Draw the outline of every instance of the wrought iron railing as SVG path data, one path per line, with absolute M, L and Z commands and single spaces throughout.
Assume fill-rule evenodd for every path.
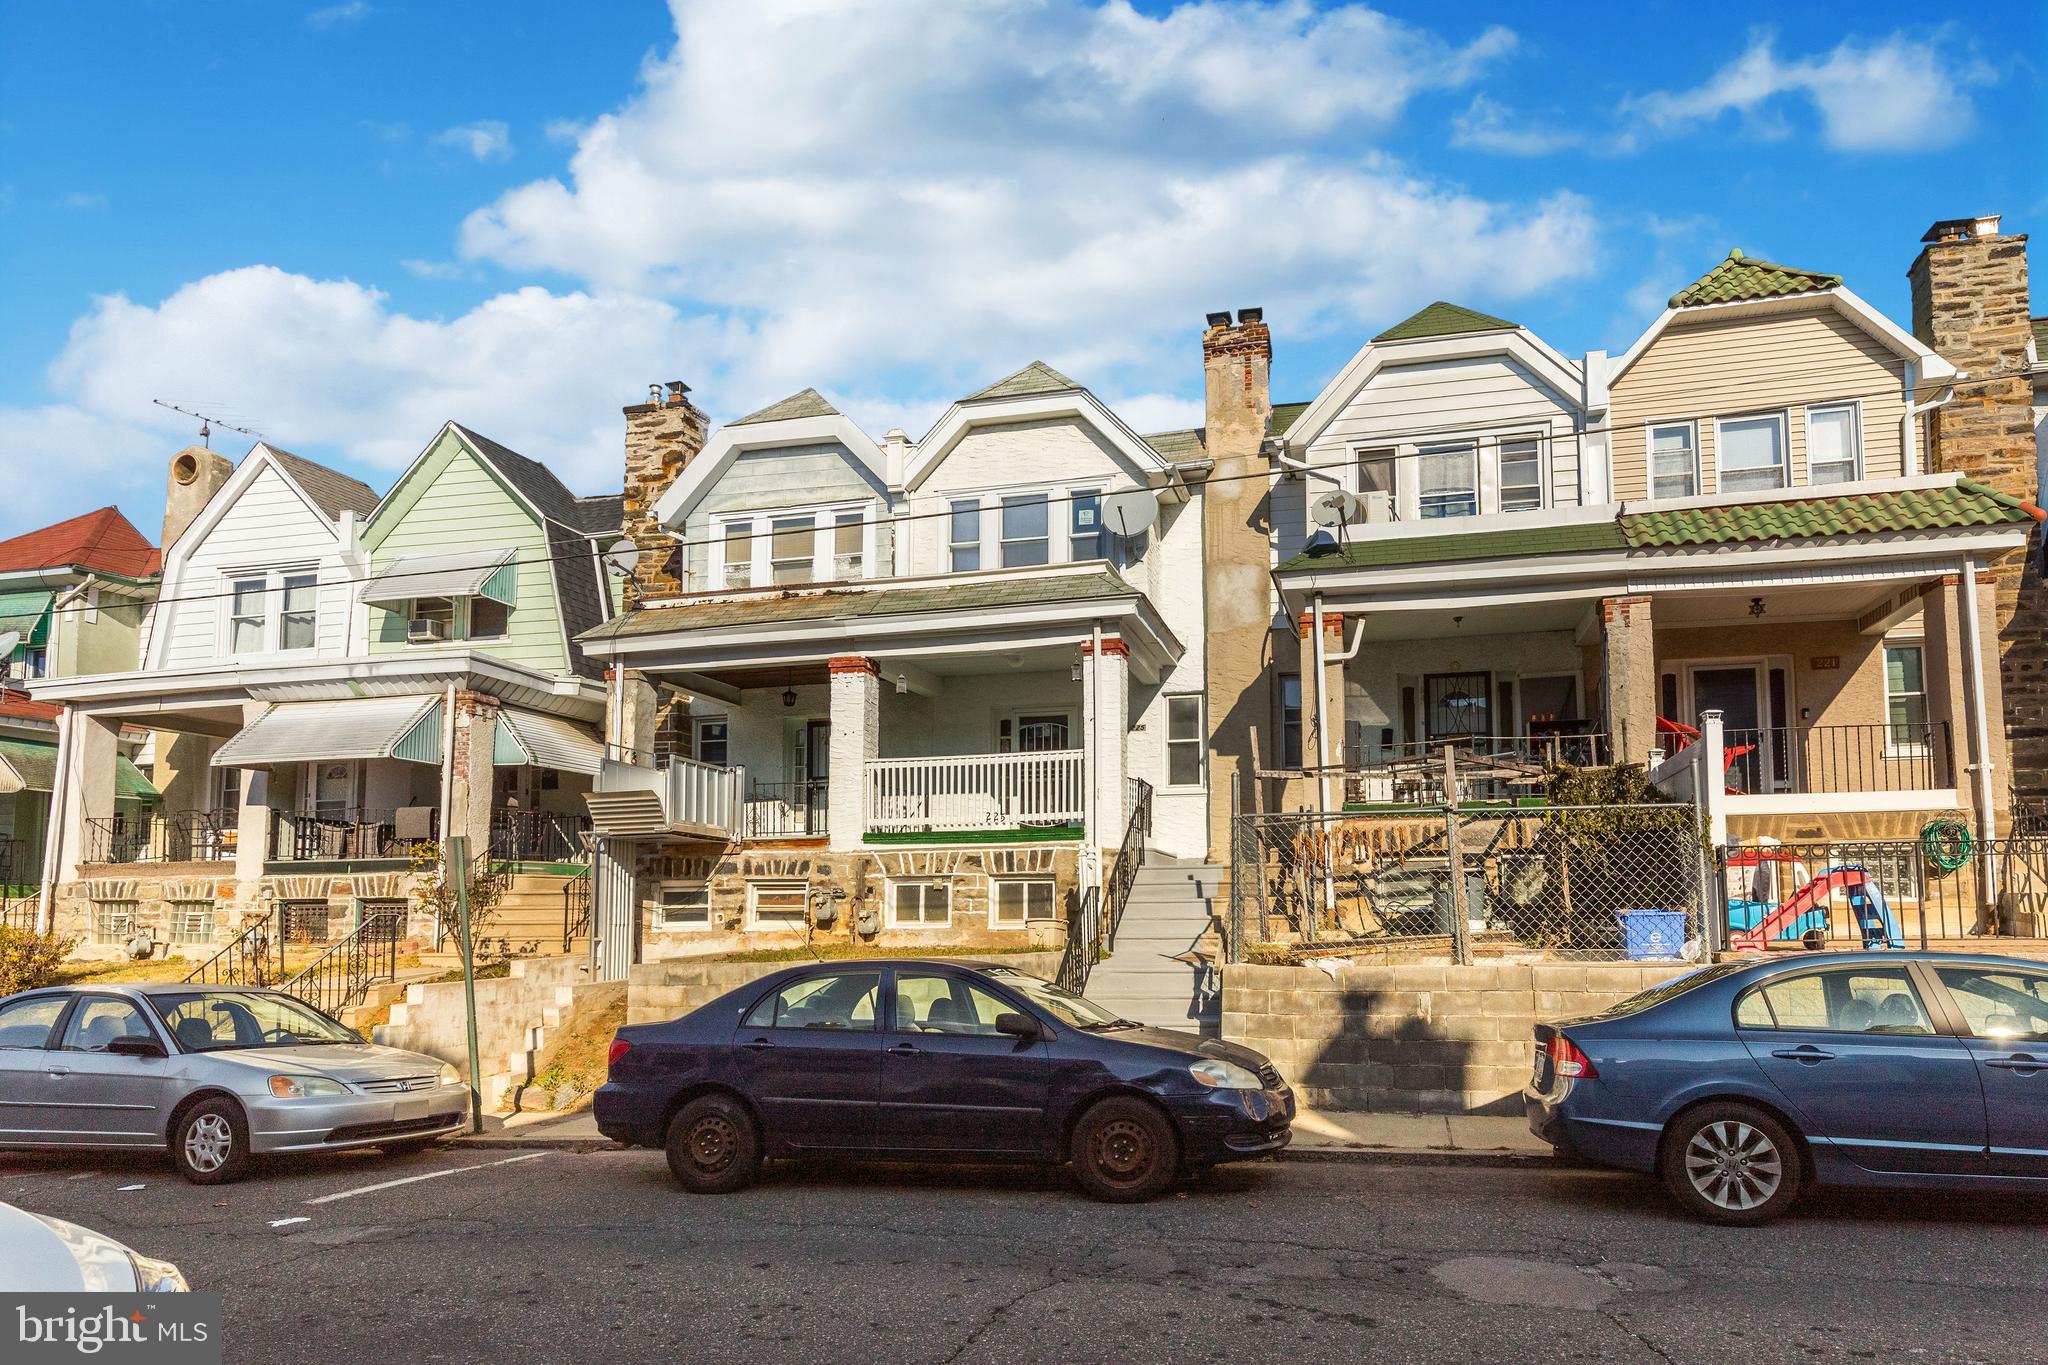
M 568 880 L 563 887 L 563 925 L 562 949 L 565 954 L 572 950 L 576 939 L 588 936 L 590 932 L 592 908 L 593 873 L 587 868 L 583 873 Z
M 1083 991 L 1099 949 L 1102 929 L 1102 904 L 1099 887 L 1088 887 L 1083 892 L 1080 904 L 1068 924 L 1066 940 L 1055 978 L 1056 984 L 1078 995 Z
M 395 912 L 368 913 L 352 933 L 334 943 L 300 971 L 283 982 L 280 988 L 332 1016 L 365 1000 L 371 985 L 395 978 L 399 943 L 403 928 L 403 917 Z
M 1133 779 L 1131 810 L 1116 857 L 1106 882 L 1106 921 L 1104 927 L 1103 951 L 1113 951 L 1116 934 L 1139 869 L 1142 865 L 1151 829 L 1153 787 L 1141 779 Z
M 284 935 L 278 931 L 278 916 L 272 911 L 249 924 L 233 939 L 182 979 L 189 984 L 228 986 L 274 986 L 287 978 L 284 963 Z
M 41 869 L 37 845 L 29 840 L 11 837 L 0 838 L 0 897 L 11 898 L 35 894 L 40 887 Z
M 1733 728 L 1724 729 L 1724 758 L 1727 786 L 1730 793 L 1757 794 L 1777 791 L 1802 794 L 1875 793 L 1948 789 L 1956 785 L 1948 722 L 1933 721 L 1919 723 Z
M 827 833 L 828 785 L 824 779 L 809 779 L 794 782 L 750 784 L 743 815 L 742 837 L 752 839 L 822 836 Z
M 585 837 L 593 829 L 589 815 L 530 810 L 502 809 L 491 813 L 490 850 L 492 858 L 513 862 L 586 863 L 590 859 Z
M 223 827 L 215 816 L 206 812 L 181 812 L 169 814 L 152 813 L 89 819 L 85 822 L 84 862 L 111 864 L 217 861 L 233 858 L 236 831 L 234 825 Z
M 0 924 L 8 928 L 23 931 L 34 931 L 37 926 L 39 898 L 36 894 L 22 897 L 10 897 L 0 900 Z
M 439 812 L 437 807 L 424 806 L 391 810 L 354 809 L 325 813 L 273 811 L 268 856 L 271 862 L 394 860 L 410 858 L 415 844 L 438 839 Z

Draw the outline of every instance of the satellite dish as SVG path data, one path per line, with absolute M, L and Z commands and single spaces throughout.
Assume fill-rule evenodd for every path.
M 1310 504 L 1311 517 L 1317 526 L 1331 528 L 1360 523 L 1366 520 L 1366 508 L 1362 499 L 1348 491 L 1337 489 L 1318 495 Z
M 0 662 L 4 662 L 21 643 L 23 637 L 19 631 L 10 630 L 0 634 Z
M 621 539 L 612 545 L 603 555 L 603 561 L 608 571 L 614 575 L 622 578 L 630 576 L 636 568 L 640 552 L 638 546 L 631 539 Z
M 1100 508 L 1103 524 L 1117 536 L 1128 539 L 1144 533 L 1157 520 L 1159 507 L 1156 495 L 1147 489 L 1137 488 L 1109 494 L 1101 499 Z

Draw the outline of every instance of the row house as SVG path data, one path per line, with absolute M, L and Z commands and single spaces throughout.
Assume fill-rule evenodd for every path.
M 41 683 L 36 699 L 63 704 L 49 860 L 54 927 L 110 949 L 141 933 L 181 946 L 222 942 L 251 914 L 276 912 L 291 937 L 320 940 L 344 933 L 371 913 L 421 914 L 415 891 L 449 837 L 462 836 L 473 856 L 567 875 L 584 857 L 582 796 L 600 770 L 604 686 L 574 637 L 608 619 L 613 599 L 595 547 L 617 536 L 619 499 L 574 497 L 542 466 L 464 427 L 447 423 L 383 498 L 362 482 L 263 443 L 237 466 L 200 447 L 171 461 L 162 588 L 144 626 L 139 666 Z M 135 727 L 154 732 L 155 803 L 141 812 L 122 808 L 117 737 Z M 563 936 L 558 879 L 546 926 L 528 926 L 536 939 Z
M 1207 466 L 1197 447 L 1152 444 L 1076 381 L 1039 362 L 954 403 L 920 442 L 894 430 L 877 441 L 810 389 L 709 433 L 679 384 L 628 410 L 627 532 L 637 545 L 632 610 L 581 638 L 586 650 L 612 667 L 615 756 L 591 801 L 606 848 L 598 878 L 601 949 L 610 972 L 637 958 L 806 943 L 819 934 L 893 946 L 1051 944 L 1132 830 L 1163 853 L 1200 857 L 1207 845 L 1201 490 Z

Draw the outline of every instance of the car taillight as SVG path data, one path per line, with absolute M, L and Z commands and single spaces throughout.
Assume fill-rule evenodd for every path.
M 627 1040 L 616 1038 L 611 1043 L 608 1050 L 607 1065 L 608 1069 L 615 1068 L 619 1061 L 628 1051 L 631 1045 Z
M 1581 1079 L 1593 1079 L 1598 1077 L 1597 1070 L 1587 1055 L 1565 1035 L 1557 1033 L 1550 1038 L 1547 1049 L 1554 1073 L 1559 1076 Z

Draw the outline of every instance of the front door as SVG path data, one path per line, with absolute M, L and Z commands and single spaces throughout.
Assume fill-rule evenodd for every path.
M 1051 1073 L 1046 1041 L 997 1033 L 993 1025 L 998 1014 L 1024 1011 L 967 978 L 952 973 L 896 971 L 893 1008 L 883 1053 L 880 1117 L 882 1146 L 897 1150 L 1019 1154 L 1040 1150 Z
M 823 718 L 807 719 L 797 737 L 797 750 L 792 768 L 799 781 L 798 789 L 791 793 L 792 804 L 801 812 L 802 827 L 805 834 L 822 834 L 826 832 L 826 815 L 828 801 L 831 721 Z
M 1968 1032 L 1967 1045 L 1978 1067 L 1987 1110 L 1990 1171 L 1995 1175 L 2048 1178 L 2048 972 L 2002 966 L 1942 965 L 1932 968 L 1955 1005 Z
M 1693 713 L 1695 720 L 1708 710 L 1720 710 L 1723 716 L 1727 785 L 1733 792 L 1754 793 L 1762 791 L 1761 778 L 1766 771 L 1765 748 L 1769 737 L 1763 727 L 1758 666 L 1747 664 L 1696 668 L 1692 671 Z
M 344 761 L 316 763 L 313 790 L 313 814 L 322 820 L 344 821 L 355 804 L 355 764 Z
M 880 970 L 812 972 L 765 995 L 747 1014 L 734 1038 L 738 1075 L 743 1092 L 755 1103 L 774 1142 L 810 1148 L 869 1148 L 875 1143 L 881 1037 L 878 1018 L 882 977 Z
M 1871 1171 L 1978 1175 L 1985 1174 L 1986 1112 L 1976 1063 L 1962 1040 L 1939 1034 L 1907 966 L 1842 966 L 1773 977 L 1738 1000 L 1736 1020 L 1744 1044 L 1764 1073 L 1789 1102 L 1811 1140 L 1831 1145 L 1850 1161 Z
M 1423 681 L 1423 718 L 1427 740 L 1437 740 L 1488 736 L 1494 733 L 1491 706 L 1492 676 L 1485 672 L 1427 674 Z
M 78 998 L 54 1050 L 46 1053 L 48 1099 L 64 1111 L 65 1140 L 104 1145 L 161 1145 L 168 1117 L 169 1061 L 163 1057 L 141 1057 L 109 1052 L 106 1046 L 117 1038 L 139 1036 L 162 1042 L 156 1031 L 134 1002 L 117 996 L 85 995 Z

